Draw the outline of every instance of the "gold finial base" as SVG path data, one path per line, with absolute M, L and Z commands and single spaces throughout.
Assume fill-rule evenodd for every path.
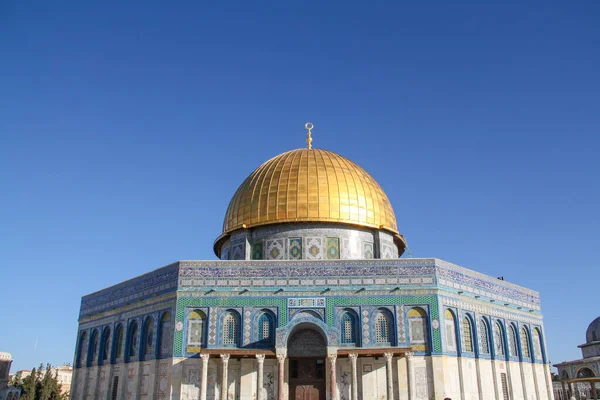
M 311 131 L 314 127 L 314 125 L 312 123 L 308 122 L 305 124 L 305 128 L 308 130 L 306 142 L 307 142 L 307 147 L 308 149 L 312 149 L 312 142 Z

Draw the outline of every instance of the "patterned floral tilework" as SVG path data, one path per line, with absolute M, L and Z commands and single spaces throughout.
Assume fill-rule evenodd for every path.
M 302 259 L 302 238 L 290 238 L 288 244 L 288 258 L 291 260 L 298 260 Z
M 209 345 L 216 345 L 216 337 L 213 344 L 211 341 L 210 330 L 212 325 L 216 326 L 217 322 L 217 312 L 216 307 L 221 308 L 236 308 L 249 306 L 263 308 L 276 307 L 282 311 L 278 313 L 278 327 L 286 326 L 288 322 L 286 309 L 286 298 L 264 297 L 265 298 L 255 297 L 244 297 L 198 298 L 180 297 L 177 301 L 176 321 L 184 323 L 184 316 L 186 307 L 211 307 L 209 314 Z M 175 331 L 174 340 L 174 356 L 183 356 L 183 331 Z
M 304 258 L 308 260 L 318 260 L 323 258 L 323 237 L 304 237 L 305 242 L 304 249 Z
M 244 255 L 244 244 L 236 244 L 231 246 L 231 248 L 230 255 L 232 260 L 242 260 L 245 258 Z
M 326 238 L 326 245 L 327 259 L 339 259 L 340 257 L 340 247 L 339 238 L 328 238 L 330 237 Z
M 266 252 L 265 255 L 265 259 L 270 260 L 281 260 L 285 259 L 285 245 L 284 238 L 279 238 L 277 239 L 269 239 L 265 241 Z
M 252 245 L 252 259 L 255 260 L 262 260 L 263 258 L 263 243 L 261 242 L 257 242 Z
M 363 242 L 363 258 L 368 259 L 373 259 L 374 257 L 374 248 L 373 243 L 367 242 Z

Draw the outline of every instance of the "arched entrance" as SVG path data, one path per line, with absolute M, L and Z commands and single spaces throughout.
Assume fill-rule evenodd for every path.
M 316 326 L 312 324 L 301 324 L 296 327 L 289 337 L 287 353 L 289 360 L 289 376 L 290 400 L 326 400 L 326 378 L 325 359 L 327 355 L 327 341 L 320 329 Z

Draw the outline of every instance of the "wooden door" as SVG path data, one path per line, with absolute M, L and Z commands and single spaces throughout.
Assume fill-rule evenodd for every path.
M 292 398 L 296 400 L 325 400 L 326 396 L 325 391 L 325 364 L 323 359 L 292 359 L 290 362 L 290 386 Z

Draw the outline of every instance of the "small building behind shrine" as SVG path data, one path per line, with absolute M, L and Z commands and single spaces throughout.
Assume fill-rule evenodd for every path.
M 553 365 L 557 368 L 561 386 L 559 397 L 566 399 L 573 397 L 577 399 L 585 398 L 588 399 L 599 399 L 600 393 L 600 316 L 591 322 L 586 331 L 586 343 L 579 345 L 582 353 L 582 358 L 577 360 L 563 362 Z

